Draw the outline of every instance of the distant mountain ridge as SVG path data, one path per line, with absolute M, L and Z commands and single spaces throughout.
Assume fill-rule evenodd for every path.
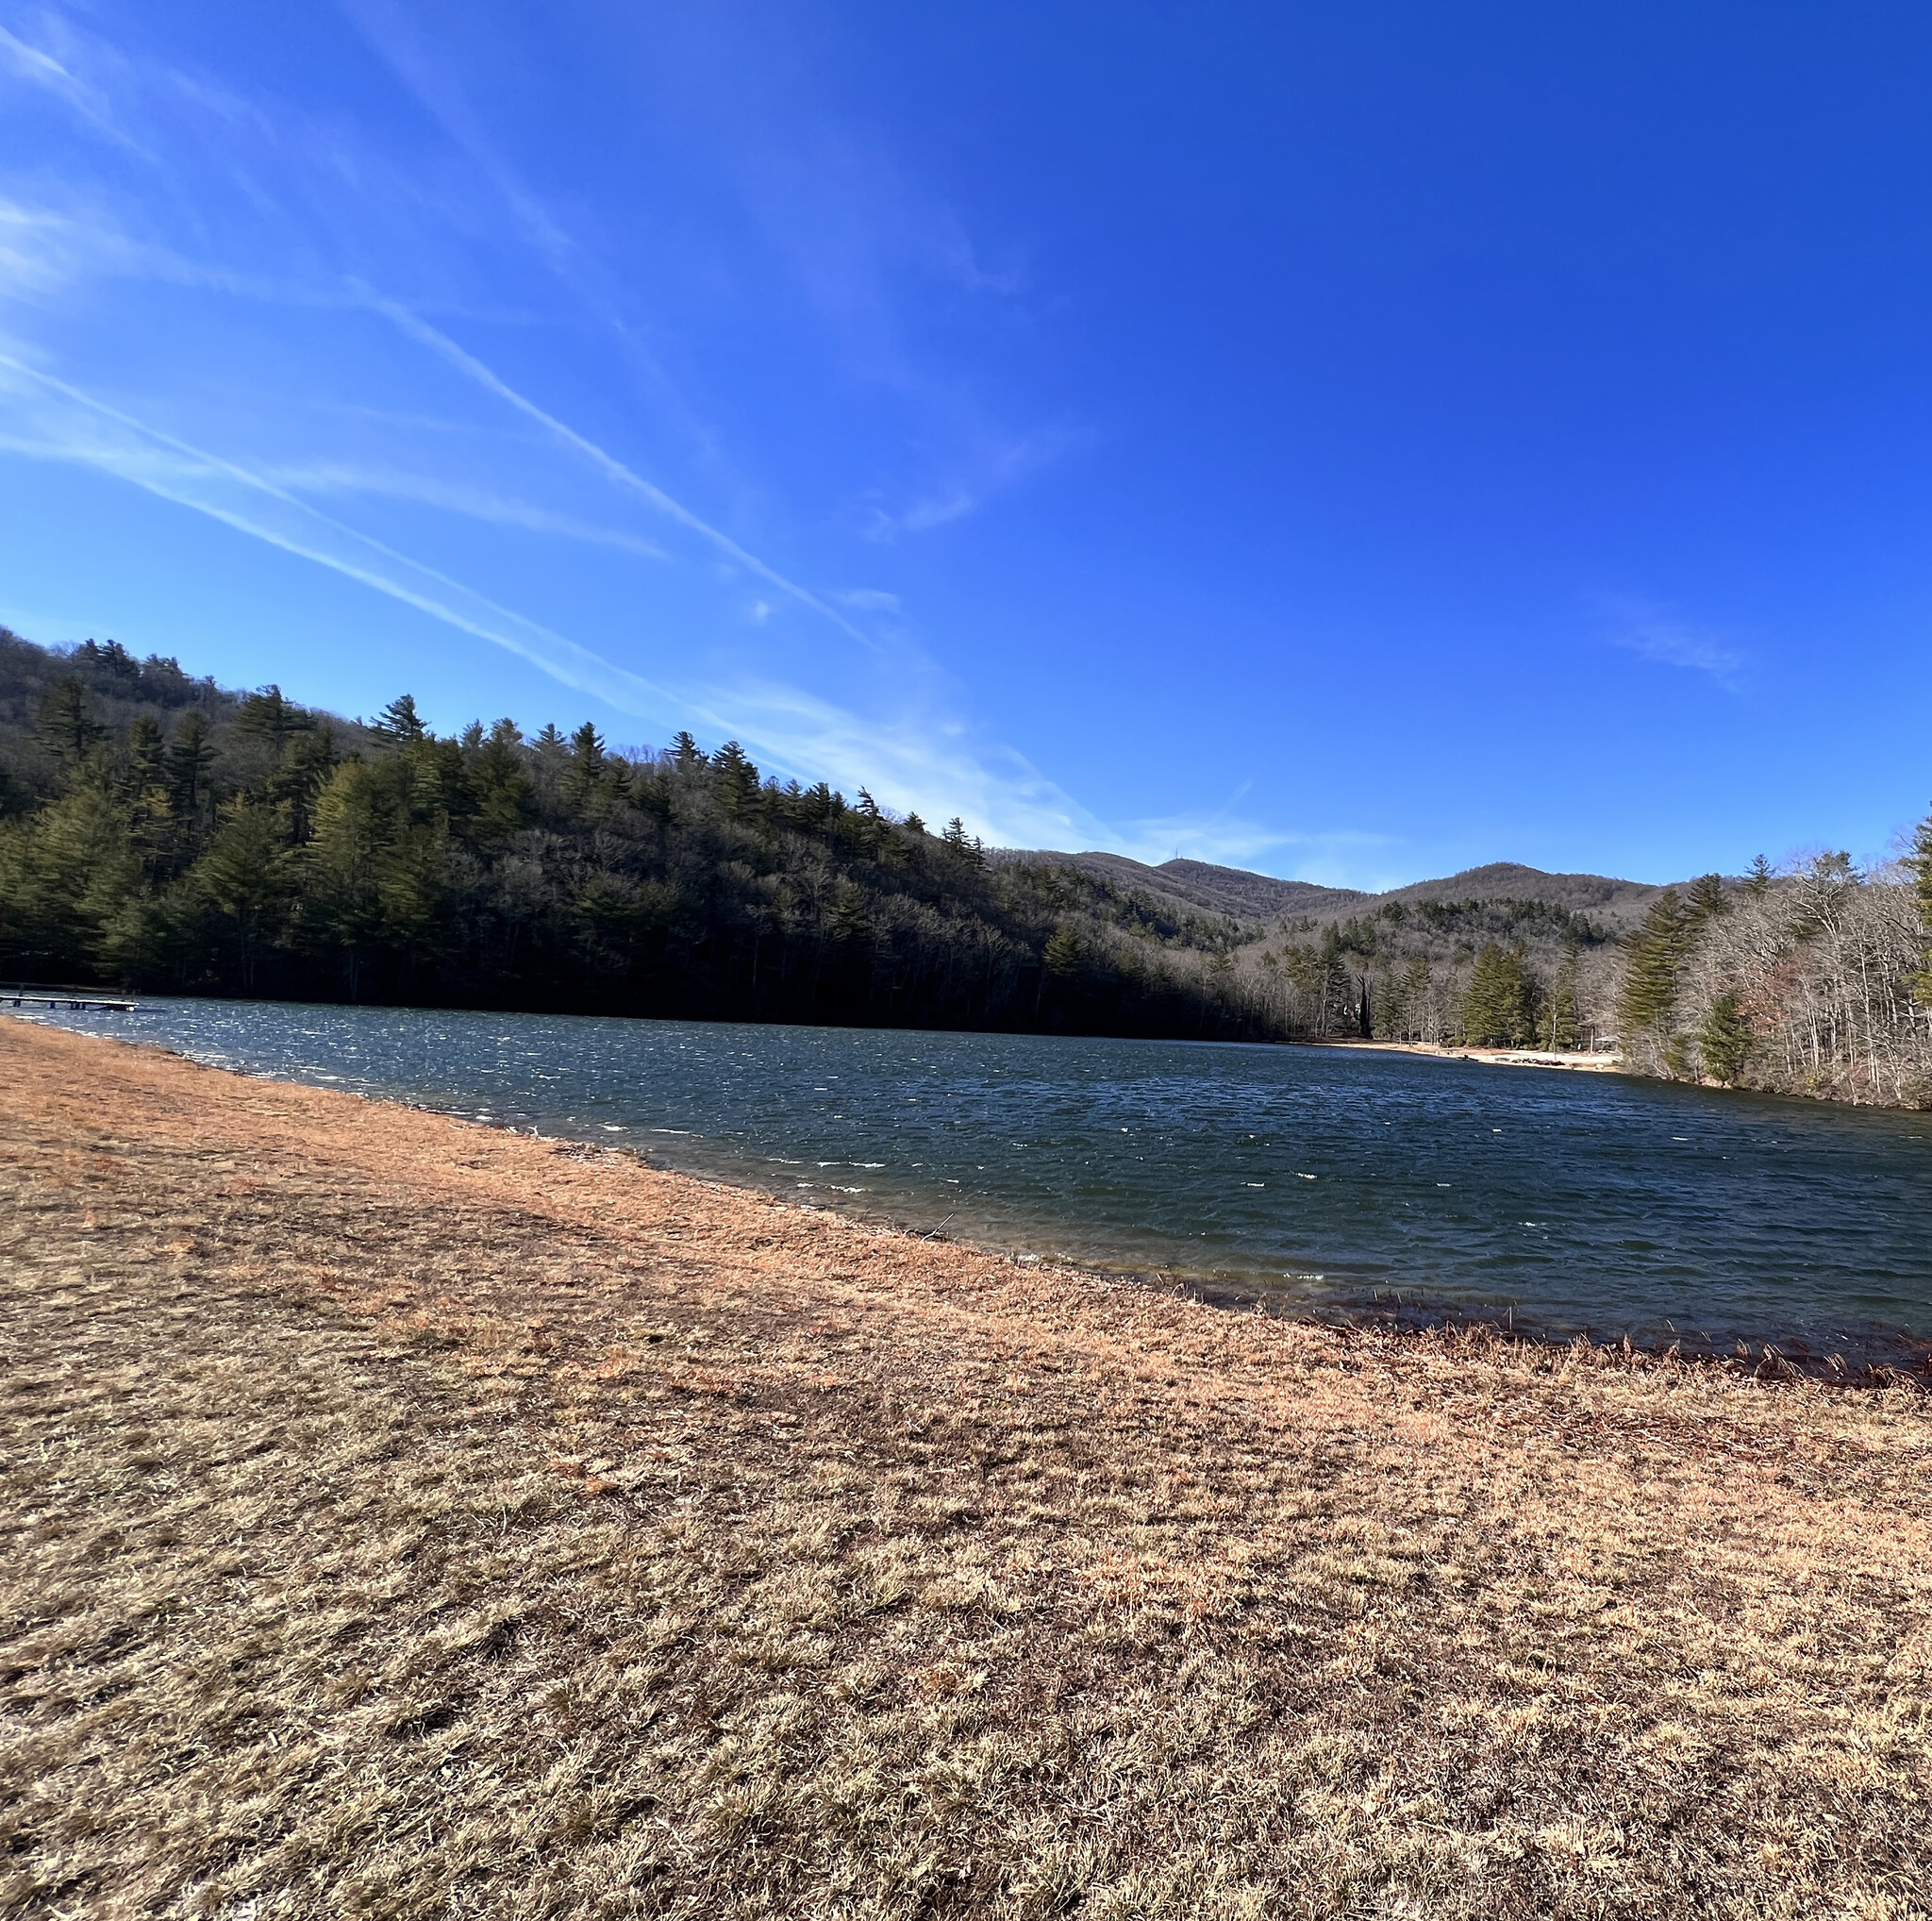
M 1612 931 L 1636 926 L 1663 889 L 1658 886 L 1597 875 L 1547 873 L 1521 863 L 1495 862 L 1378 894 L 1282 879 L 1249 871 L 1179 858 L 1153 866 L 1112 853 L 1001 849 L 989 857 L 997 863 L 1067 867 L 1129 891 L 1139 891 L 1177 910 L 1224 914 L 1248 924 L 1308 918 L 1323 921 L 1373 912 L 1389 902 L 1534 901 L 1590 915 Z

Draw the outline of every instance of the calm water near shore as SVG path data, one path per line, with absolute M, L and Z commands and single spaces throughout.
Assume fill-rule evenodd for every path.
M 1932 1337 L 1932 1115 L 1852 1110 L 1587 1075 L 1346 1050 L 721 1025 L 160 999 L 125 1014 L 60 1014 L 60 1026 L 159 1044 L 213 1065 L 417 1102 L 443 1111 L 641 1151 L 655 1161 L 1008 1250 L 1271 1293 L 1291 1307 L 1330 1313 L 1392 1303 L 1514 1316 L 1520 1327 L 1697 1346 L 1774 1341 L 1860 1357 L 1885 1348 L 1885 1329 Z

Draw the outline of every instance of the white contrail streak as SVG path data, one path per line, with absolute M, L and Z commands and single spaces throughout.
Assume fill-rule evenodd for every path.
M 0 367 L 193 464 L 170 474 L 113 448 L 69 440 L 48 448 L 61 457 L 89 463 L 256 538 L 349 577 L 445 623 L 525 659 L 558 680 L 640 717 L 662 719 L 676 712 L 679 704 L 669 692 L 317 509 L 294 495 L 236 463 L 187 443 L 12 357 L 0 352 Z M 295 521 L 295 527 L 275 525 L 270 514 L 247 511 L 214 496 L 214 490 L 187 484 L 197 469 L 202 478 L 231 482 L 260 508 L 272 504 Z M 360 557 L 341 551 L 342 542 L 364 551 Z
M 367 298 L 406 335 L 433 351 L 492 394 L 537 423 L 614 481 L 641 494 L 659 512 L 704 539 L 736 563 L 818 613 L 858 641 L 870 645 L 868 637 L 824 600 L 784 576 L 590 440 L 508 385 L 485 363 L 398 303 L 369 289 Z

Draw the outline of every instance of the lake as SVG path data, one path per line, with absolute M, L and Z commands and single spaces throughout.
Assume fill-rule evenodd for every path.
M 136 1012 L 44 1015 L 65 1027 L 158 1044 L 221 1067 L 414 1102 L 448 1113 L 643 1152 L 652 1161 L 1030 1257 L 1061 1258 L 1214 1291 L 1264 1295 L 1292 1311 L 1507 1316 L 1530 1330 L 1725 1350 L 1741 1338 L 1871 1359 L 1900 1330 L 1932 1336 L 1932 1115 L 1840 1108 L 1588 1074 L 1323 1048 L 770 1027 L 184 1000 L 144 1001 Z

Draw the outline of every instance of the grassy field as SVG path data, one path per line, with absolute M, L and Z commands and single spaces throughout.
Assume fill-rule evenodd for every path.
M 5 1526 L 0 1545 L 0 1909 L 10 1915 L 916 1915 L 1913 1916 L 1932 1912 L 1932 1405 L 1923 1394 L 1750 1381 L 1722 1369 L 1436 1337 L 1336 1333 L 1010 1263 L 577 1150 L 0 1020 Z

